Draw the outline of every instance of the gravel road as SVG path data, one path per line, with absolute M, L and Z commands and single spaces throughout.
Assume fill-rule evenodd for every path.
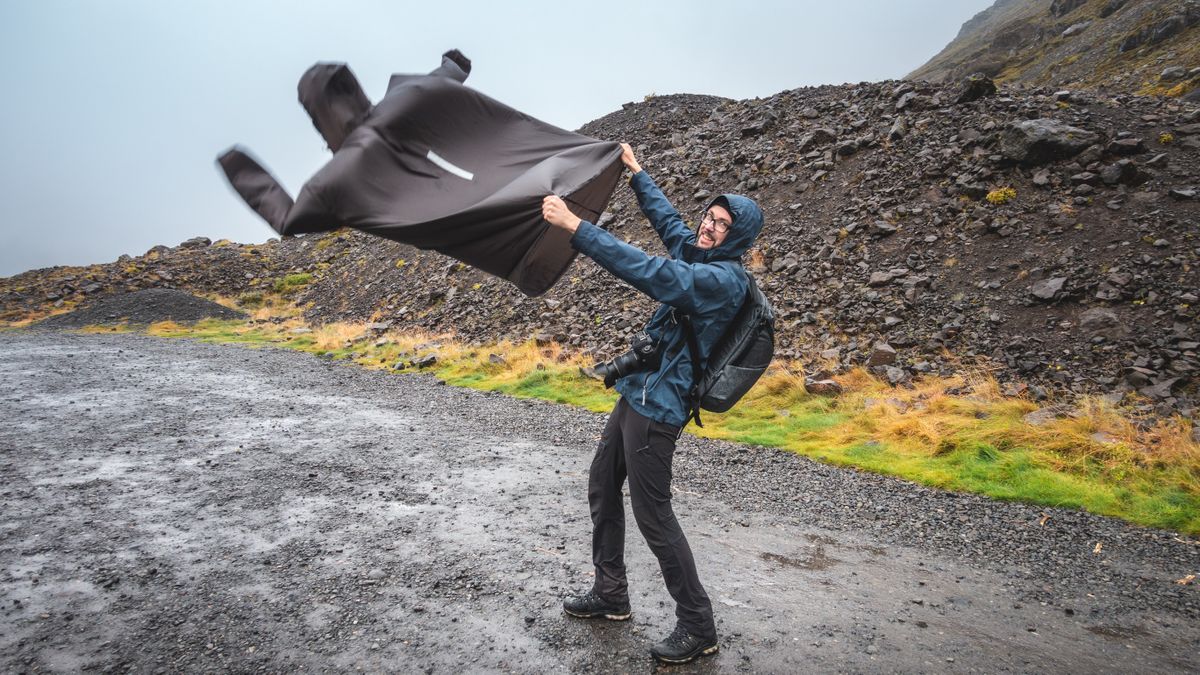
M 580 621 L 562 615 L 560 597 L 591 584 L 586 472 L 605 417 L 577 409 L 444 386 L 432 377 L 368 371 L 284 350 L 260 350 L 136 336 L 12 331 L 0 334 L 0 492 L 0 671 L 97 671 L 643 672 L 654 669 L 645 649 L 672 628 L 673 610 L 654 561 L 633 527 L 628 547 L 634 620 L 624 623 Z M 888 478 L 819 464 L 780 451 L 683 437 L 675 461 L 676 506 L 717 613 L 720 654 L 674 672 L 1196 672 L 1200 639 L 1200 583 L 1180 586 L 1175 580 L 1200 572 L 1200 544 L 1172 533 L 1141 529 L 1101 517 L 932 490 Z

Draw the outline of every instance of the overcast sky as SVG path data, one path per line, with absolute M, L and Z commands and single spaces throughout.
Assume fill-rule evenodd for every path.
M 174 245 L 195 235 L 248 243 L 264 241 L 274 233 L 232 193 L 213 160 L 233 142 L 249 146 L 292 194 L 330 156 L 296 97 L 297 78 L 316 61 L 348 62 L 372 100 L 380 99 L 392 72 L 429 72 L 448 48 L 460 48 L 474 63 L 468 85 L 542 120 L 570 130 L 651 93 L 701 93 L 748 99 L 802 86 L 899 78 L 925 62 L 951 40 L 963 23 L 993 0 L 802 0 L 740 3 L 693 0 L 607 0 L 603 2 L 405 2 L 394 0 L 0 0 L 0 204 L 0 277 L 39 267 L 109 262 L 124 252 L 137 256 L 156 244 Z

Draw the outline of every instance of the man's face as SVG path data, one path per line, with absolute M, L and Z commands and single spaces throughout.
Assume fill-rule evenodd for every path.
M 721 244 L 727 236 L 733 218 L 727 209 L 719 205 L 713 205 L 708 210 L 701 222 L 698 232 L 696 247 L 705 250 L 711 249 Z

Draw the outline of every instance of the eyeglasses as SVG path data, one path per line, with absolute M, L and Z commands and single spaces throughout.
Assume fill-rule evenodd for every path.
M 732 225 L 724 220 L 716 220 L 710 212 L 705 212 L 701 221 L 702 226 L 705 225 L 711 225 L 717 233 L 726 233 Z

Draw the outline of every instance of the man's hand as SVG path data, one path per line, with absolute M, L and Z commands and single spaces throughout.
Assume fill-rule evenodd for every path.
M 542 208 L 544 220 L 553 226 L 561 228 L 574 233 L 582 220 L 570 211 L 562 199 L 553 195 L 544 198 Z
M 621 159 L 625 166 L 634 174 L 641 172 L 642 168 L 635 158 L 631 145 L 627 143 L 620 143 L 622 150 Z

